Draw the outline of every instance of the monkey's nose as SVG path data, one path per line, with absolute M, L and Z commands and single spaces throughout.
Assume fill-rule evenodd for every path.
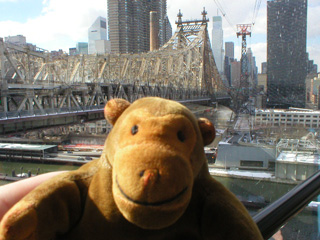
M 159 170 L 157 169 L 147 169 L 140 172 L 140 176 L 143 182 L 143 184 L 145 187 L 149 185 L 152 185 L 156 183 L 160 177 Z

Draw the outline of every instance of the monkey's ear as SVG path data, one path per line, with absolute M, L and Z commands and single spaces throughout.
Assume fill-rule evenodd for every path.
M 127 101 L 123 99 L 113 99 L 109 101 L 108 101 L 104 109 L 104 114 L 105 118 L 110 124 L 114 125 L 117 120 L 119 117 L 124 111 L 126 109 L 130 106 L 130 103 Z
M 214 125 L 206 118 L 199 118 L 198 120 L 198 124 L 202 135 L 204 146 L 208 145 L 214 140 L 216 135 L 216 131 Z

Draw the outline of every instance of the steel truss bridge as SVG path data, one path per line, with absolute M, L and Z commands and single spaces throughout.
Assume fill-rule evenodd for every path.
M 177 25 L 177 30 L 171 39 L 158 50 L 139 54 L 121 54 L 62 56 L 55 56 L 42 49 L 34 51 L 27 47 L 22 47 L 7 43 L 0 39 L 1 85 L 0 126 L 0 133 L 25 130 L 38 127 L 61 125 L 103 118 L 103 109 L 107 101 L 113 98 L 124 98 L 131 102 L 139 98 L 147 96 L 155 96 L 182 101 L 206 101 L 229 100 L 226 96 L 222 82 L 216 66 L 210 45 L 207 28 L 206 12 L 204 11 L 202 20 L 188 21 L 182 22 L 180 16 Z

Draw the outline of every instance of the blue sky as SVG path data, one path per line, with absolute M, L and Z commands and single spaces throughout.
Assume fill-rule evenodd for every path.
M 43 0 L 29 0 L 13 1 L 15 0 L 8 1 L 4 0 L 0 0 L 0 21 L 8 21 L 6 20 L 21 22 L 21 23 L 25 22 L 29 19 L 31 18 L 35 18 L 40 15 L 43 8 L 43 3 L 42 5 Z
M 27 42 L 35 44 L 39 47 L 50 50 L 55 50 L 62 49 L 67 52 L 70 47 L 75 47 L 77 42 L 87 41 L 88 29 L 98 16 L 107 17 L 107 0 L 4 0 L 0 0 L 0 37 L 16 35 L 20 34 L 26 36 Z M 236 38 L 235 29 L 236 24 L 243 23 L 252 23 L 254 8 L 256 0 L 243 0 L 239 1 L 233 0 L 167 0 L 168 16 L 175 31 L 174 21 L 180 8 L 183 14 L 183 19 L 196 19 L 201 18 L 201 12 L 205 6 L 209 20 L 209 33 L 211 36 L 212 26 L 212 16 L 217 15 L 217 7 L 216 2 L 220 3 L 225 14 L 223 21 L 224 41 L 233 41 L 235 44 L 235 51 L 236 57 L 240 58 L 241 48 L 241 39 Z M 307 48 L 311 58 L 320 66 L 320 0 L 308 0 L 308 41 Z M 253 36 L 248 38 L 248 45 L 252 50 L 255 57 L 259 68 L 262 61 L 266 61 L 266 0 L 262 0 L 256 19 L 252 35 Z

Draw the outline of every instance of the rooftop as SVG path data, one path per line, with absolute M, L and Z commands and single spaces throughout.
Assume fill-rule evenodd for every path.
M 298 152 L 288 151 L 285 151 L 281 152 L 276 160 L 278 162 L 285 162 L 298 163 L 302 163 L 315 164 L 320 165 L 320 158 L 319 154 L 315 154 L 311 152 L 297 151 Z
M 320 111 L 315 111 L 310 109 L 298 108 L 290 108 L 288 109 L 256 109 L 255 112 L 258 113 L 297 113 L 314 114 L 320 114 Z
M 48 149 L 55 147 L 57 147 L 57 145 L 39 145 L 27 144 L 9 143 L 0 143 L 0 149 L 20 150 L 38 151 L 40 151 Z

